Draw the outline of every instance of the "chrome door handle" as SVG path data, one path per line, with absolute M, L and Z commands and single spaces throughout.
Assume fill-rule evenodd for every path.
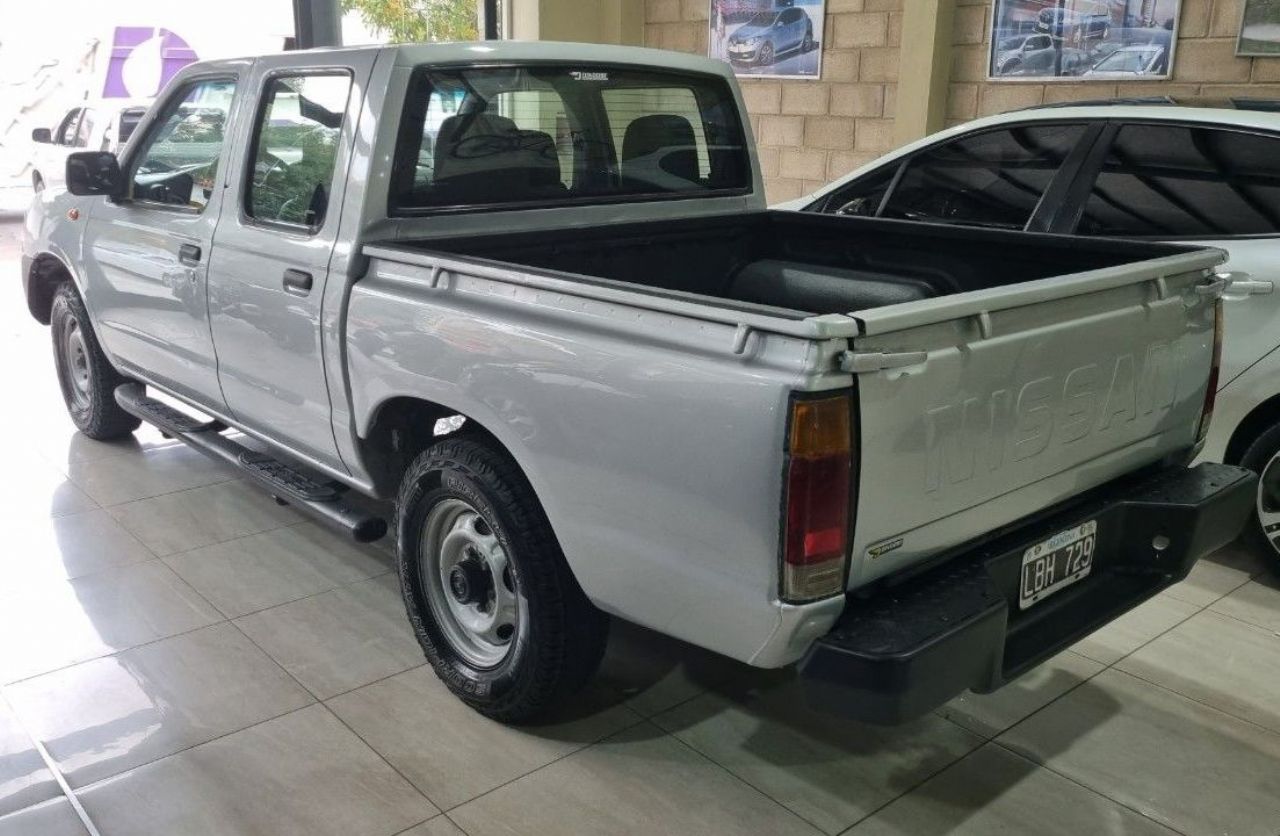
M 283 286 L 286 292 L 296 296 L 305 296 L 309 294 L 313 285 L 313 277 L 309 272 L 293 269 L 286 269 L 283 278 Z

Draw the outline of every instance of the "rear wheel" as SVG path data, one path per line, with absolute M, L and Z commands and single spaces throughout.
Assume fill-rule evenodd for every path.
M 814 46 L 813 31 L 811 27 L 806 29 L 806 30 L 803 42 L 802 41 L 801 51 L 805 53 L 812 51 Z
M 535 718 L 580 688 L 594 672 L 604 654 L 609 619 L 589 602 L 570 572 L 533 490 L 511 459 L 479 442 L 462 438 L 443 441 L 420 454 L 404 476 L 398 500 L 398 562 L 405 604 L 415 633 L 437 675 L 455 695 L 481 713 L 501 721 L 516 722 Z
M 114 399 L 114 388 L 130 380 L 117 372 L 100 348 L 84 305 L 74 285 L 66 281 L 54 292 L 50 320 L 55 363 L 61 389 L 68 413 L 76 427 L 86 436 L 99 440 L 110 440 L 126 436 L 140 426 L 140 420 L 121 409 Z
M 1273 569 L 1280 570 L 1280 423 L 1258 436 L 1246 450 L 1240 461 L 1240 465 L 1256 472 L 1260 476 L 1258 484 L 1254 518 L 1246 527 L 1246 540 L 1268 559 Z

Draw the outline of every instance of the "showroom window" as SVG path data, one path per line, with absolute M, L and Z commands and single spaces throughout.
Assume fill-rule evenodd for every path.
M 882 212 L 883 217 L 1010 229 L 1024 229 L 1053 177 L 1084 134 L 1085 126 L 1076 124 L 1021 126 L 969 135 L 917 154 L 909 163 Z
M 224 133 L 236 84 L 228 78 L 194 82 L 187 86 L 176 100 L 169 99 L 164 117 L 156 123 L 135 158 L 140 161 L 133 175 L 133 195 L 137 200 L 202 211 L 212 194 L 224 140 Z
M 317 228 L 322 225 L 327 209 L 341 130 L 352 83 L 350 73 L 277 77 L 268 83 L 255 133 L 245 205 L 246 215 L 262 222 Z
M 1175 125 L 1130 124 L 1118 131 L 1084 208 L 1077 233 L 1094 235 L 1220 238 L 1228 235 L 1273 234 L 1280 230 L 1280 139 L 1244 132 Z
M 532 67 L 496 67 L 418 72 L 409 95 L 391 183 L 391 210 L 399 214 L 490 205 L 611 201 L 715 193 L 743 193 L 752 187 L 749 159 L 733 93 L 723 78 L 628 68 L 552 65 Z

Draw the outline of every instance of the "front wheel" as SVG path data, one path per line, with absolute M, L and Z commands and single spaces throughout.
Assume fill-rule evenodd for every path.
M 532 489 L 518 467 L 507 456 L 471 439 L 445 439 L 420 454 L 403 478 L 398 500 L 398 563 L 403 594 L 413 630 L 437 675 L 455 695 L 482 714 L 504 722 L 526 721 L 544 713 L 585 684 L 600 663 L 607 642 L 608 618 L 591 604 L 574 579 Z
M 1246 450 L 1239 464 L 1259 474 L 1254 518 L 1247 524 L 1245 538 L 1261 554 L 1267 558 L 1273 569 L 1280 571 L 1280 423 L 1259 435 Z
M 765 66 L 771 65 L 774 61 L 775 54 L 774 49 L 771 43 L 765 43 L 760 49 L 758 57 L 758 61 L 760 65 Z
M 81 433 L 96 440 L 112 440 L 128 435 L 140 426 L 141 421 L 120 408 L 114 398 L 114 389 L 129 380 L 115 370 L 99 345 L 86 309 L 74 285 L 65 281 L 55 292 L 52 304 L 50 322 L 57 375 L 68 414 Z

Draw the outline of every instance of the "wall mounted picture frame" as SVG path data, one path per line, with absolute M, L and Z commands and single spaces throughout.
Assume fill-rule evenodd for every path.
M 993 81 L 1078 82 L 1105 80 L 1151 81 L 1168 79 L 1172 73 L 1181 0 L 992 0 L 988 79 Z
M 820 79 L 822 44 L 825 16 L 825 0 L 710 0 L 708 56 L 730 63 L 738 76 L 801 79 Z
M 1242 6 L 1242 12 L 1235 54 L 1242 57 L 1280 57 L 1280 0 L 1245 0 Z

